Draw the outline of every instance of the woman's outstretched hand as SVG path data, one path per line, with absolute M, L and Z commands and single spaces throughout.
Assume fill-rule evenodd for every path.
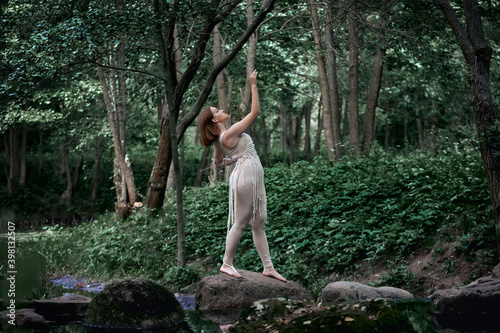
M 254 71 L 250 73 L 250 70 L 247 70 L 248 74 L 248 78 L 251 85 L 252 86 L 257 86 L 257 72 L 255 69 Z

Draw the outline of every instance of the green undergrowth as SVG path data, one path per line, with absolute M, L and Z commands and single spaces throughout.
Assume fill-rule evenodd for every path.
M 404 280 L 411 284 L 413 280 L 399 267 L 411 253 L 420 248 L 431 248 L 438 241 L 454 242 L 457 254 L 490 266 L 496 259 L 494 228 L 487 186 L 478 151 L 466 146 L 446 149 L 438 153 L 417 152 L 407 156 L 382 156 L 358 159 L 348 159 L 335 163 L 319 159 L 311 163 L 299 162 L 289 166 L 278 165 L 265 170 L 268 210 L 267 235 L 274 265 L 285 277 L 311 289 L 316 295 L 327 282 L 326 277 L 332 273 L 346 274 L 356 269 L 360 262 L 388 260 L 388 272 L 395 273 L 383 276 L 384 283 L 397 284 Z M 214 187 L 189 188 L 184 191 L 186 245 L 188 264 L 186 268 L 177 268 L 176 254 L 177 248 L 175 200 L 169 196 L 165 205 L 169 210 L 152 213 L 143 208 L 124 222 L 115 222 L 112 213 L 75 227 L 51 227 L 46 230 L 37 247 L 53 273 L 71 273 L 100 280 L 111 280 L 129 276 L 140 276 L 159 281 L 175 289 L 191 284 L 203 276 L 216 273 L 223 257 L 227 226 L 228 184 L 222 183 Z M 246 228 L 235 258 L 235 267 L 260 272 L 262 267 L 251 236 L 251 228 Z

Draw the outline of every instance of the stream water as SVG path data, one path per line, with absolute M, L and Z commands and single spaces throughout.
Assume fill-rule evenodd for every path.
M 34 249 L 36 244 L 26 239 L 19 241 L 22 236 L 20 232 L 16 234 L 16 249 L 14 262 L 9 262 L 7 230 L 3 229 L 0 233 L 0 301 L 1 311 L 5 310 L 13 301 L 16 309 L 29 307 L 34 299 L 48 299 L 61 296 L 65 294 L 72 293 L 93 297 L 104 288 L 104 284 L 90 283 L 84 279 L 68 276 L 47 278 L 43 258 L 34 251 L 25 249 Z M 185 310 L 187 324 L 192 332 L 201 332 L 208 333 L 221 331 L 221 325 L 211 320 L 203 319 L 194 309 L 194 295 L 175 295 Z M 88 332 L 81 322 L 69 325 L 54 326 L 49 333 L 60 333 L 64 332 L 79 333 Z M 30 329 L 26 329 L 8 324 L 6 316 L 3 312 L 1 320 L 2 332 L 34 332 Z
M 103 284 L 89 282 L 85 280 L 69 276 L 50 278 L 46 277 L 45 260 L 41 255 L 36 253 L 36 241 L 31 241 L 26 237 L 20 241 L 20 237 L 16 237 L 16 249 L 14 267 L 10 266 L 8 255 L 8 240 L 6 230 L 0 230 L 0 300 L 1 310 L 7 309 L 14 299 L 16 309 L 30 307 L 32 300 L 39 299 L 48 299 L 61 296 L 68 293 L 74 293 L 86 296 L 93 297 L 104 288 Z M 175 295 L 185 310 L 188 330 L 183 332 L 209 333 L 225 331 L 229 325 L 220 325 L 231 321 L 222 318 L 229 318 L 227 313 L 203 318 L 194 308 L 194 295 Z M 432 331 L 430 324 L 429 299 L 423 300 L 401 300 L 399 306 L 401 310 L 408 311 L 408 317 L 417 332 L 426 333 Z M 80 323 L 70 325 L 54 326 L 49 333 L 89 333 L 88 329 Z M 6 315 L 2 313 L 1 320 L 2 332 L 32 332 L 32 329 L 25 329 L 7 324 Z M 14 285 L 9 279 L 13 274 L 15 278 Z M 172 332 L 172 330 L 165 330 L 160 333 Z M 236 313 L 232 313 L 230 317 L 235 318 Z M 14 297 L 10 296 L 12 292 L 16 293 Z

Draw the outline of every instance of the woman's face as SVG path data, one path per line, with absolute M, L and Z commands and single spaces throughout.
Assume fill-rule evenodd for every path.
M 223 110 L 220 110 L 214 107 L 211 107 L 211 111 L 213 116 L 213 121 L 215 122 L 219 122 L 223 124 L 229 116 L 230 115 L 226 114 Z

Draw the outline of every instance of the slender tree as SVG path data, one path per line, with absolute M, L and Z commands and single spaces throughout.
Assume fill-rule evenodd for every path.
M 247 53 L 247 68 L 251 69 L 255 69 L 256 56 L 258 39 L 258 29 L 254 32 L 253 32 L 249 39 Z M 248 108 L 250 103 L 251 95 L 251 89 L 249 80 L 247 79 L 245 84 L 245 88 L 243 92 L 239 107 L 239 119 L 243 118 L 247 113 Z M 254 0 L 247 0 L 246 6 L 247 26 L 249 26 L 252 24 L 254 13 Z
M 348 13 L 349 31 L 349 108 L 349 142 L 355 156 L 359 156 L 359 123 L 358 116 L 359 118 L 358 85 L 358 59 L 359 47 L 358 43 L 359 39 L 358 33 L 357 10 L 357 4 L 358 0 L 350 0 L 349 3 Z
M 340 101 L 337 70 L 336 50 L 333 19 L 332 12 L 333 0 L 331 0 L 325 4 L 325 34 L 327 57 L 328 83 L 330 107 L 331 109 L 331 117 L 334 145 L 336 159 L 340 159 L 342 155 L 341 148 L 341 129 L 340 124 L 341 116 Z
M 316 49 L 316 56 L 321 89 L 321 99 L 323 107 L 323 126 L 325 134 L 328 152 L 328 157 L 332 162 L 335 158 L 335 154 L 339 154 L 341 150 L 335 149 L 335 142 L 333 133 L 332 118 L 332 113 L 330 99 L 330 92 L 326 70 L 325 63 L 322 52 L 319 22 L 319 18 L 317 4 L 316 0 L 309 0 L 313 30 L 313 36 Z
M 383 65 L 383 60 L 385 53 L 386 44 L 385 39 L 385 21 L 383 11 L 380 15 L 379 38 L 379 43 L 374 62 L 372 73 L 372 77 L 368 91 L 365 111 L 363 125 L 363 134 L 362 145 L 364 154 L 368 156 L 370 154 L 372 143 L 374 139 L 375 123 L 375 112 L 382 79 Z
M 463 0 L 463 8 L 465 15 L 465 21 L 467 30 L 466 31 L 448 0 L 437 0 L 459 44 L 469 69 L 469 83 L 471 91 L 473 110 L 480 150 L 487 179 L 492 203 L 497 233 L 497 237 L 500 241 L 500 144 L 499 140 L 500 134 L 497 123 L 496 114 L 493 102 L 490 81 L 490 67 L 493 50 L 485 39 L 479 5 L 477 0 Z

